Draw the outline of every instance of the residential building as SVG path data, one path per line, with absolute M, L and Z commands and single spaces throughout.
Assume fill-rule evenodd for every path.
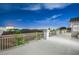
M 71 32 L 72 32 L 71 36 L 74 37 L 78 37 L 79 33 L 79 17 L 75 17 L 77 18 L 71 18 L 70 21 Z

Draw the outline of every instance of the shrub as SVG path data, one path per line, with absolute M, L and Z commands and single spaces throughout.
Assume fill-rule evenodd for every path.
M 26 43 L 26 42 L 23 38 L 19 37 L 20 38 L 16 38 L 16 45 L 20 45 Z

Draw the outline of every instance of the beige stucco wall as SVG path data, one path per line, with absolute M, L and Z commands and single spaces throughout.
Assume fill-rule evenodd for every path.
M 71 23 L 71 30 L 74 31 L 79 31 L 79 23 Z

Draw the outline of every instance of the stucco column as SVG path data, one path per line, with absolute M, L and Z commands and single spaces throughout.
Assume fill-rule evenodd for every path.
M 0 37 L 2 35 L 3 31 L 4 30 L 0 30 Z
M 49 39 L 49 30 L 48 29 L 44 29 L 44 39 L 47 40 Z

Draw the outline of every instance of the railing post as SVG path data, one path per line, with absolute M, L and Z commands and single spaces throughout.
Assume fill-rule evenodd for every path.
M 47 40 L 49 39 L 49 30 L 48 29 L 44 29 L 44 39 Z

